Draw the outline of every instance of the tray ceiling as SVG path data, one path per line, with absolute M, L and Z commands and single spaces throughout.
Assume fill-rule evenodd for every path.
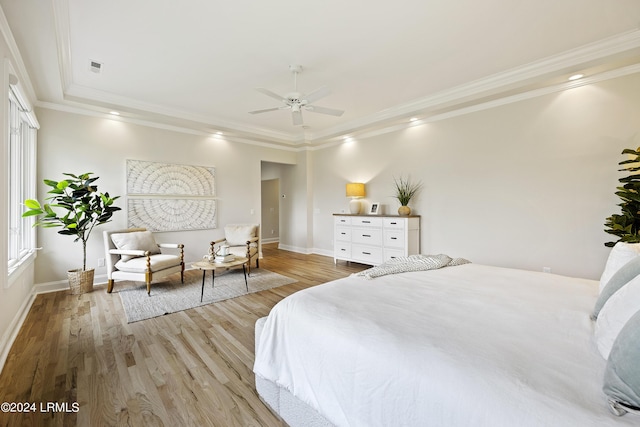
M 124 119 L 144 120 L 205 132 L 223 132 L 234 137 L 291 146 L 322 143 L 329 140 L 395 126 L 414 116 L 423 118 L 526 91 L 563 84 L 570 74 L 580 71 L 588 77 L 635 65 L 640 62 L 640 4 L 635 0 L 604 1 L 600 0 L 534 1 L 490 0 L 483 2 L 469 0 L 447 1 L 404 0 L 399 2 L 339 1 L 309 2 L 296 0 L 212 2 L 193 0 L 176 1 L 66 0 L 52 2 L 0 0 L 2 7 L 29 74 L 39 106 L 55 108 L 79 108 L 103 112 L 117 110 Z M 315 104 L 346 111 L 340 118 L 303 111 L 305 127 L 293 126 L 289 110 L 250 115 L 249 111 L 279 106 L 277 101 L 254 90 L 260 86 L 283 95 L 293 90 L 293 78 L 288 68 L 291 63 L 304 66 L 297 83 L 300 92 L 309 92 L 325 84 L 332 92 Z M 102 64 L 99 74 L 90 68 L 91 60 Z

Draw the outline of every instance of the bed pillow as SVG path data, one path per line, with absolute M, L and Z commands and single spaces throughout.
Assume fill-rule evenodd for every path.
M 640 256 L 640 243 L 632 243 L 619 242 L 615 244 L 610 253 L 600 280 L 600 291 L 604 290 L 603 289 L 615 273 L 623 266 L 633 258 Z
M 637 276 L 614 293 L 603 306 L 597 318 L 595 329 L 595 338 L 598 349 L 604 358 L 608 358 L 614 342 L 622 329 L 629 320 L 640 308 L 640 276 Z
M 611 296 L 623 286 L 640 274 L 640 256 L 637 256 L 629 261 L 615 273 L 601 291 L 595 305 L 592 315 L 593 320 L 597 319 L 599 313 L 604 305 Z
M 157 244 L 151 232 L 149 231 L 140 231 L 136 232 L 116 233 L 110 235 L 112 240 L 117 249 L 126 250 L 141 250 L 150 252 L 151 255 L 161 253 L 160 249 Z M 121 260 L 125 262 L 136 257 L 128 255 L 121 255 Z
M 612 400 L 636 408 L 640 408 L 640 309 L 630 319 L 621 330 L 612 348 L 605 370 L 603 390 L 606 395 Z

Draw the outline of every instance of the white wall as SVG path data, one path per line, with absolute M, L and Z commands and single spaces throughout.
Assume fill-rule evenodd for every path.
M 393 178 L 404 174 L 424 183 L 421 193 L 410 205 L 421 218 L 422 253 L 443 253 L 480 263 L 541 271 L 543 267 L 551 267 L 553 273 L 599 279 L 608 251 L 602 243 L 611 240 L 603 230 L 605 218 L 618 210 L 618 200 L 614 193 L 620 175 L 617 171 L 622 149 L 640 145 L 640 74 L 621 78 L 410 128 L 397 132 L 343 144 L 314 152 L 314 250 L 323 253 L 332 251 L 332 213 L 347 209 L 348 201 L 344 195 L 346 181 L 361 181 L 367 183 L 367 202 L 381 202 L 389 213 L 395 213 L 399 204 L 393 199 Z
M 185 258 L 189 263 L 198 260 L 206 253 L 209 242 L 222 236 L 224 224 L 239 222 L 260 222 L 261 161 L 295 163 L 297 153 L 241 143 L 234 143 L 221 139 L 178 132 L 133 124 L 118 120 L 75 114 L 47 109 L 38 109 L 37 114 L 42 128 L 38 137 L 38 183 L 46 178 L 60 180 L 63 172 L 79 173 L 92 172 L 101 178 L 97 181 L 99 191 L 121 196 L 117 203 L 124 210 L 115 214 L 112 222 L 98 227 L 91 236 L 88 248 L 87 267 L 97 267 L 97 258 L 104 258 L 102 230 L 127 227 L 126 203 L 126 159 L 208 166 L 216 167 L 216 189 L 218 197 L 218 229 L 177 232 L 156 233 L 156 240 L 163 242 L 185 243 Z M 68 236 L 57 235 L 56 229 L 38 229 L 38 244 L 43 247 L 36 261 L 36 284 L 65 280 L 67 270 L 81 266 L 81 246 Z M 96 268 L 96 283 L 106 282 L 106 268 Z M 40 183 L 37 197 L 44 199 L 47 188 Z

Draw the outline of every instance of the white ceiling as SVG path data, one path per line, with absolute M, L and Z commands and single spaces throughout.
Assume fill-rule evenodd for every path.
M 557 84 L 581 69 L 591 74 L 640 63 L 640 2 L 636 0 L 402 0 L 398 1 L 328 0 L 215 1 L 211 0 L 0 0 L 2 7 L 29 74 L 38 105 L 53 108 L 78 107 L 105 112 L 118 109 L 125 118 L 161 122 L 205 132 L 223 131 L 232 137 L 254 139 L 284 145 L 314 144 L 372 129 L 392 126 L 415 115 L 422 117 L 538 87 Z M 293 126 L 288 110 L 252 115 L 248 111 L 279 106 L 277 101 L 254 90 L 260 86 L 281 94 L 293 91 L 293 77 L 287 68 L 291 63 L 304 66 L 297 85 L 302 93 L 327 85 L 332 93 L 315 104 L 346 111 L 341 118 L 304 112 L 305 128 Z M 89 70 L 91 59 L 105 64 L 100 75 Z

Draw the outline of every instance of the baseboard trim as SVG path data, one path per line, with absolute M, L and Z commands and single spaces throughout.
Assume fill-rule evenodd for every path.
M 27 316 L 36 297 L 36 294 L 32 291 L 25 299 L 19 310 L 0 340 L 0 347 L 1 351 L 0 356 L 0 373 L 3 369 L 11 348 Z
M 313 253 L 313 251 L 307 248 L 302 248 L 294 246 L 279 244 L 278 249 L 304 254 L 308 255 Z

